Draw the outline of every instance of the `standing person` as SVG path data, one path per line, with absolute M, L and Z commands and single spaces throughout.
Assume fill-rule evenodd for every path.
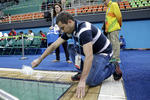
M 3 40 L 2 36 L 3 38 L 3 33 L 1 31 L 0 34 L 0 41 Z
M 42 38 L 41 39 L 41 47 L 40 45 L 41 48 L 46 47 L 47 47 L 46 44 L 47 46 L 46 38 L 45 40 L 46 36 L 40 29 L 40 33 L 41 37 L 44 37 Z
M 112 2 L 112 0 L 103 0 L 104 3 L 107 7 L 105 21 L 105 31 L 107 34 L 108 39 L 109 39 L 112 44 L 113 50 L 113 56 L 111 60 L 110 61 L 110 62 L 114 62 L 114 63 L 118 64 L 118 67 L 117 67 L 120 72 L 119 73 L 115 73 L 114 75 L 114 79 L 117 80 L 118 80 L 122 77 L 122 73 L 120 69 L 120 67 L 118 63 L 120 62 L 120 50 L 119 35 L 119 30 L 121 29 L 122 23 L 122 15 L 119 8 L 118 4 L 116 2 Z
M 29 40 L 33 41 L 34 37 L 34 32 L 33 34 L 32 30 L 28 30 L 28 36 L 27 40 Z
M 12 29 L 8 35 L 9 36 L 16 36 L 17 34 L 15 30 L 16 29 Z
M 62 10 L 62 8 L 60 4 L 56 4 L 54 5 L 53 14 L 54 12 L 53 17 L 54 15 L 52 26 L 56 26 L 55 23 L 56 25 L 56 16 L 58 16 L 58 15 Z M 65 54 L 66 60 L 67 63 L 71 63 L 70 59 L 69 58 L 69 54 L 67 48 L 68 44 L 67 41 L 62 44 Z M 60 51 L 59 46 L 56 50 L 56 60 L 53 60 L 53 62 L 56 62 L 60 61 Z M 62 34 L 62 33 L 60 29 L 59 32 L 59 38 Z M 52 28 L 54 27 L 50 27 Z
M 41 7 L 42 12 L 43 11 L 47 10 L 47 7 L 46 9 L 47 5 L 45 1 L 43 1 Z
M 79 81 L 76 92 L 76 96 L 79 98 L 81 98 L 85 96 L 85 86 L 86 84 L 90 86 L 96 86 L 102 83 L 102 81 L 103 81 L 110 76 L 115 72 L 115 67 L 113 63 L 109 63 L 109 61 L 112 55 L 112 47 L 110 42 L 102 32 L 96 27 L 90 23 L 88 22 L 83 22 L 75 20 L 70 14 L 66 12 L 62 12 L 57 16 L 57 20 L 56 22 L 60 29 L 64 32 L 62 36 L 57 39 L 54 43 L 52 43 L 40 57 L 36 59 L 31 63 L 33 68 L 39 65 L 44 58 L 46 57 L 54 50 L 70 38 L 74 38 L 75 44 L 73 45 L 76 45 L 76 49 L 74 48 L 72 48 L 71 56 L 74 56 L 75 59 L 73 61 L 75 64 L 83 61 L 83 64 L 81 63 L 78 68 L 79 72 L 74 76 L 71 78 L 74 80 L 79 80 Z M 84 61 L 79 60 L 75 60 L 77 56 L 81 55 L 85 56 L 84 59 Z
M 28 36 L 27 40 L 32 42 L 31 43 L 30 45 L 32 45 L 34 40 L 34 32 L 33 34 L 32 30 L 28 30 L 28 35 L 26 36 Z
M 126 42 L 123 36 L 124 35 L 121 35 L 119 40 L 120 42 L 120 47 L 121 49 L 125 49 L 126 47 Z
M 17 34 L 15 30 L 16 29 L 12 29 L 9 33 L 8 36 L 10 36 L 10 38 L 8 38 L 8 44 L 7 42 L 6 46 L 12 45 L 13 42 L 12 39 L 16 39 L 16 37 L 12 37 L 17 35 Z
M 21 40 L 22 39 L 22 35 L 24 35 L 23 31 L 20 31 L 19 34 L 20 35 L 18 39 Z

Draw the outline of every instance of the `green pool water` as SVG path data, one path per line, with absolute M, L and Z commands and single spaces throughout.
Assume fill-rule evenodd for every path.
M 0 89 L 1 89 L 9 93 L 18 98 L 20 99 L 18 100 L 57 100 L 70 86 L 70 84 L 65 84 L 45 82 L 32 81 L 22 80 L 6 79 L 1 79 L 0 77 Z

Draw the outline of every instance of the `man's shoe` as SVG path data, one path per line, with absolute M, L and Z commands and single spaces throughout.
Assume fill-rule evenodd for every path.
M 61 60 L 54 60 L 51 62 L 59 62 Z
M 114 80 L 117 81 L 121 79 L 122 75 L 123 74 L 118 74 L 115 72 L 114 71 L 113 76 Z
M 72 63 L 73 62 L 69 60 L 65 61 L 68 63 Z
M 78 73 L 71 77 L 72 81 L 79 81 L 81 77 L 81 73 L 79 71 Z
M 122 75 L 122 71 L 120 69 L 120 64 L 119 66 L 118 62 L 114 62 L 115 68 L 115 72 L 113 74 L 114 81 L 115 79 L 116 81 L 121 79 Z

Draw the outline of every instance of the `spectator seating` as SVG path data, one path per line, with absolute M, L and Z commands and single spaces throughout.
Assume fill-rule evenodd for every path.
M 126 9 L 130 9 L 131 7 L 128 1 L 125 1 L 124 4 Z
M 37 12 L 41 11 L 41 5 L 43 1 L 44 0 L 19 0 L 19 4 L 18 5 L 14 5 L 6 8 L 7 9 L 3 9 L 3 12 L 6 14 L 16 15 L 17 14 L 22 14 L 32 12 Z
M 101 4 L 90 5 L 86 5 L 81 7 L 66 9 L 65 11 L 66 11 L 74 15 L 88 14 L 93 13 L 97 13 L 106 11 L 107 7 L 101 3 Z M 144 0 L 133 0 L 129 1 L 125 0 L 124 1 L 118 2 L 118 4 L 121 10 L 128 10 L 132 9 L 137 8 L 137 9 L 145 7 L 150 7 L 150 1 Z M 35 13 L 27 13 L 18 15 L 14 15 L 9 18 L 6 18 L 1 21 L 3 22 L 7 22 L 20 21 L 29 20 L 40 19 L 44 18 L 44 13 L 42 12 L 37 12 Z
M 92 6 L 88 5 L 89 6 L 83 6 L 79 8 L 75 9 L 67 9 L 66 11 L 72 14 L 80 15 L 81 14 L 87 14 L 99 12 L 103 11 L 103 5 L 101 4 L 99 5 L 90 5 Z
M 5 54 L 9 55 L 12 54 L 16 55 L 20 55 L 22 51 L 21 52 L 22 46 L 22 39 L 20 39 L 20 35 L 12 37 L 11 37 L 8 39 L 7 40 L 3 38 L 4 39 L 0 41 L 0 55 L 7 55 Z M 34 37 L 33 41 L 29 40 L 26 39 L 26 34 L 24 37 L 24 42 L 23 40 L 24 44 L 24 50 L 25 48 L 27 52 L 26 53 L 26 54 L 33 53 L 31 54 L 36 54 L 38 51 L 40 47 L 41 43 L 41 38 L 44 38 L 39 36 L 34 36 Z
M 11 16 L 10 18 L 8 17 L 4 19 L 2 19 L 2 22 L 7 22 L 12 21 L 10 22 L 16 21 L 20 21 L 31 20 L 40 19 L 44 18 L 44 13 L 42 12 L 38 12 L 34 13 L 29 13 L 25 14 L 15 15 Z
M 118 4 L 120 8 L 120 10 L 124 10 L 125 9 L 124 2 L 119 2 Z
M 137 8 L 146 7 L 150 7 L 150 1 L 146 0 L 133 0 L 129 1 L 129 2 L 132 8 Z
M 0 9 L 4 9 L 11 6 L 15 4 L 16 3 L 12 0 L 8 0 L 7 3 L 6 0 L 4 1 L 6 2 L 1 3 L 3 2 L 0 3 Z

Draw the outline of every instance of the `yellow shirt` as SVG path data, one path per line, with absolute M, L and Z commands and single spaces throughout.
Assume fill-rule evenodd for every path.
M 122 25 L 122 17 L 118 4 L 115 2 L 109 1 L 108 6 L 106 11 L 105 26 L 105 30 L 106 32 L 110 32 L 118 30 L 120 30 Z

